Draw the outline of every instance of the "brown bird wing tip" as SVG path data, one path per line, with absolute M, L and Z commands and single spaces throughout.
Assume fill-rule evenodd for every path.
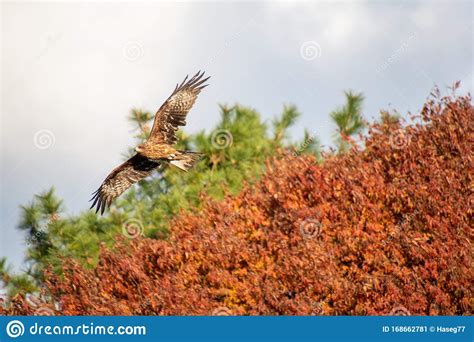
M 102 210 L 103 204 L 104 202 L 102 198 L 101 199 L 100 189 L 99 187 L 99 189 L 95 191 L 92 195 L 93 196 L 89 201 L 89 202 L 94 201 L 89 209 L 95 210 L 95 213 L 98 213 L 100 209 L 102 209 L 101 213 L 101 215 L 102 215 L 105 209 L 104 207 Z

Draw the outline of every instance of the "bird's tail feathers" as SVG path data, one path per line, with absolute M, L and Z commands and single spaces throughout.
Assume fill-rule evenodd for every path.
M 188 171 L 204 156 L 204 154 L 196 152 L 186 151 L 179 151 L 181 152 L 175 160 L 170 161 L 170 165 L 171 164 L 182 170 L 187 172 Z

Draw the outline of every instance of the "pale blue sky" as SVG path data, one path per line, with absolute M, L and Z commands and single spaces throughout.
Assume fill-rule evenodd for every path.
M 0 256 L 7 256 L 17 266 L 22 265 L 24 236 L 15 228 L 19 217 L 18 206 L 31 200 L 33 195 L 54 185 L 70 214 L 87 210 L 90 194 L 113 167 L 121 161 L 121 154 L 132 143 L 131 132 L 126 116 L 133 106 L 155 111 L 185 74 L 202 69 L 212 76 L 209 87 L 203 92 L 188 118 L 187 132 L 212 129 L 218 119 L 218 103 L 239 103 L 257 108 L 268 121 L 287 103 L 296 104 L 303 115 L 292 131 L 293 137 L 300 137 L 305 127 L 328 145 L 334 128 L 328 117 L 329 112 L 342 103 L 344 90 L 351 89 L 365 93 L 364 116 L 373 119 L 381 108 L 416 112 L 422 105 L 434 84 L 444 87 L 460 79 L 463 83 L 462 92 L 472 91 L 473 47 L 473 8 L 471 1 L 420 2 L 406 1 L 374 2 L 308 2 L 292 3 L 267 1 L 234 3 L 190 2 L 173 3 L 149 2 L 141 4 L 112 2 L 80 4 L 71 3 L 13 2 L 1 4 L 1 151 Z

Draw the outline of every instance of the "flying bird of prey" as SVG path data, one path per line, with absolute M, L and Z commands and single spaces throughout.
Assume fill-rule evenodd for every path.
M 209 77 L 203 79 L 204 72 L 199 72 L 188 80 L 188 75 L 181 84 L 177 84 L 171 95 L 159 109 L 155 115 L 153 126 L 147 141 L 135 148 L 136 154 L 112 171 L 103 182 L 97 191 L 93 193 L 91 209 L 95 207 L 97 212 L 104 213 L 106 207 L 110 207 L 112 202 L 133 184 L 148 176 L 160 165 L 164 163 L 169 163 L 186 172 L 195 165 L 203 154 L 195 152 L 176 150 L 173 146 L 178 140 L 176 134 L 178 127 L 186 124 L 186 116 L 196 100 L 201 90 L 207 86 L 206 82 Z

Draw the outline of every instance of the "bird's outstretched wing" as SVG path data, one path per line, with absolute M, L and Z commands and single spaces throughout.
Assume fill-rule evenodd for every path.
M 159 164 L 150 160 L 143 156 L 137 154 L 113 170 L 107 177 L 96 192 L 94 192 L 91 201 L 93 201 L 91 208 L 96 207 L 96 212 L 100 211 L 102 215 L 106 207 L 110 207 L 113 200 L 119 196 L 132 185 L 150 174 Z
M 176 133 L 178 126 L 184 126 L 186 123 L 185 119 L 187 114 L 193 105 L 198 95 L 203 88 L 208 85 L 203 84 L 210 78 L 208 77 L 203 79 L 204 72 L 199 72 L 188 80 L 188 75 L 180 85 L 176 85 L 176 87 L 171 95 L 156 113 L 153 126 L 148 140 L 158 144 L 166 144 L 171 145 L 175 144 L 177 140 Z

